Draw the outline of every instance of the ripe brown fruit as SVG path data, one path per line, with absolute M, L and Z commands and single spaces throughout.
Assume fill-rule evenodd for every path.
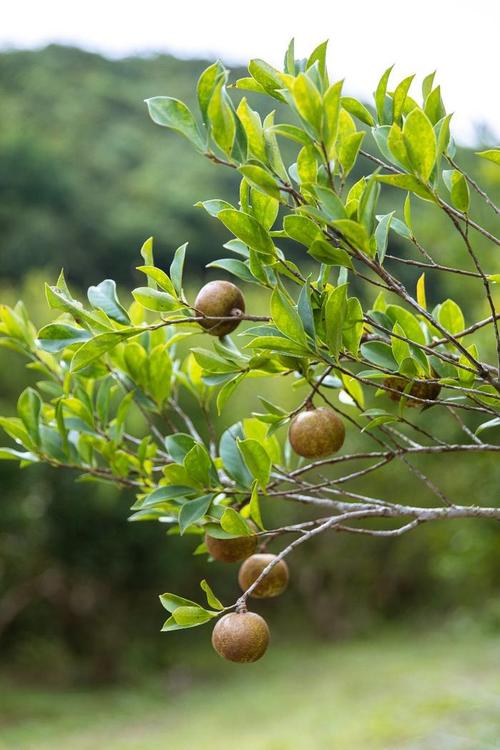
M 440 384 L 435 382 L 423 380 L 415 380 L 412 385 L 408 393 L 416 398 L 435 401 L 438 398 L 441 388 Z M 391 376 L 384 379 L 384 386 L 391 389 L 385 391 L 391 400 L 399 402 L 405 389 L 408 385 L 410 381 L 400 376 Z M 407 405 L 414 408 L 425 406 L 423 402 L 414 400 L 410 398 L 407 401 Z
M 228 563 L 237 562 L 245 559 L 254 553 L 257 545 L 257 535 L 251 535 L 229 538 L 217 538 L 208 534 L 205 535 L 205 541 L 209 554 L 216 560 Z
M 250 596 L 257 598 L 268 598 L 279 596 L 287 588 L 289 577 L 288 564 L 283 560 L 279 560 L 251 593 Z M 238 578 L 239 584 L 242 590 L 245 591 L 254 583 L 266 567 L 274 560 L 276 556 L 272 554 L 254 554 L 245 560 L 240 567 Z
M 263 656 L 269 644 L 270 634 L 266 621 L 259 615 L 253 612 L 245 612 L 239 613 L 233 612 L 225 615 L 216 623 L 212 636 L 212 644 L 217 653 L 222 657 L 230 661 L 241 663 L 255 662 Z
M 193 306 L 197 312 L 210 317 L 225 317 L 232 316 L 235 320 L 222 321 L 218 323 L 213 320 L 206 320 L 200 321 L 200 325 L 211 335 L 220 337 L 227 335 L 236 329 L 240 322 L 240 317 L 245 311 L 245 301 L 239 288 L 230 282 L 222 280 L 216 280 L 205 284 L 198 293 Z
M 342 447 L 345 437 L 345 428 L 343 422 L 331 408 L 325 407 L 304 410 L 293 418 L 289 428 L 289 440 L 294 451 L 299 455 L 306 458 L 317 459 L 325 457 L 337 451 Z

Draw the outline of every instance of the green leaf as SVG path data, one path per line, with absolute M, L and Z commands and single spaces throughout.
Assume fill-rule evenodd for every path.
M 358 220 L 365 228 L 370 237 L 375 229 L 375 214 L 381 187 L 372 175 L 368 180 L 359 201 L 358 208 Z
M 446 112 L 442 102 L 440 86 L 438 86 L 428 94 L 425 100 L 424 111 L 433 125 L 437 124 L 446 114 Z
M 318 64 L 318 69 L 322 80 L 326 80 L 326 55 L 328 43 L 328 39 L 318 45 L 313 51 L 309 57 L 305 66 L 307 70 L 313 66 L 316 61 Z M 294 72 L 292 70 L 292 75 Z
M 275 250 L 274 245 L 268 231 L 252 216 L 244 212 L 233 209 L 227 209 L 220 212 L 218 217 L 223 224 L 237 237 L 247 245 L 266 258 L 272 258 L 275 254 Z
M 217 82 L 224 74 L 224 69 L 220 62 L 217 61 L 205 69 L 198 80 L 197 87 L 197 91 L 198 101 L 203 120 L 208 125 L 208 106 Z
M 143 332 L 143 329 L 134 327 L 106 333 L 99 334 L 82 345 L 74 354 L 71 363 L 71 372 L 79 371 L 112 350 L 115 346 L 124 341 Z
M 406 170 L 411 170 L 411 165 L 406 143 L 404 139 L 402 130 L 397 123 L 393 123 L 387 135 L 387 146 L 394 158 L 391 160 L 399 166 Z
M 257 440 L 252 439 L 238 440 L 238 447 L 249 470 L 252 475 L 259 483 L 262 489 L 265 490 L 269 480 L 271 468 L 271 459 L 265 449 Z
M 414 74 L 409 76 L 399 83 L 394 92 L 393 97 L 393 120 L 399 122 L 403 112 L 404 106 L 408 92 L 415 75 Z
M 465 213 L 468 212 L 470 205 L 470 194 L 466 179 L 462 173 L 457 170 L 443 170 L 443 179 L 450 193 L 452 204 L 459 210 Z
M 308 147 L 312 143 L 311 138 L 304 130 L 294 125 L 280 123 L 276 125 L 273 125 L 269 130 L 276 135 L 280 135 Z
M 348 175 L 352 169 L 356 161 L 363 140 L 365 136 L 365 132 L 359 131 L 349 135 L 342 140 L 339 150 L 338 158 L 341 166 L 344 177 Z
M 194 607 L 180 607 L 175 610 L 173 614 L 173 618 L 176 624 L 184 628 L 187 627 L 192 627 L 201 625 L 211 620 L 215 615 L 204 608 L 197 606 Z
M 282 291 L 276 286 L 271 297 L 271 314 L 276 327 L 287 337 L 297 344 L 307 347 L 307 340 L 303 325 L 299 315 L 296 309 L 288 300 Z
M 392 65 L 383 74 L 377 86 L 375 94 L 375 100 L 378 119 L 380 124 L 386 124 L 388 123 L 386 111 L 386 95 L 388 80 L 391 72 L 394 66 Z
M 322 129 L 323 113 L 322 99 L 318 90 L 307 75 L 300 73 L 293 86 L 293 97 L 295 105 L 299 114 L 307 124 L 311 126 L 316 136 L 319 137 Z
M 220 601 L 215 595 L 208 583 L 204 578 L 200 583 L 201 589 L 205 592 L 207 599 L 208 606 L 216 610 L 220 611 L 224 609 L 224 605 Z
M 90 332 L 84 329 L 61 323 L 53 323 L 45 326 L 38 332 L 38 339 L 43 349 L 48 352 L 55 353 L 60 351 L 73 344 L 80 344 L 85 341 L 89 340 L 92 336 Z
M 381 217 L 380 217 L 378 225 L 375 231 L 375 237 L 377 248 L 377 255 L 380 263 L 383 264 L 387 248 L 388 240 L 388 235 L 392 219 L 394 215 L 394 210 L 392 212 Z
M 451 299 L 448 299 L 439 306 L 438 317 L 439 322 L 446 330 L 452 334 L 459 333 L 465 329 L 465 321 L 464 316 L 458 304 Z
M 256 281 L 255 280 L 246 264 L 241 260 L 230 258 L 226 258 L 224 259 L 220 259 L 207 264 L 206 268 L 220 268 L 236 276 L 244 281 L 252 283 Z
M 426 342 L 424 334 L 417 318 L 413 314 L 402 307 L 397 305 L 388 305 L 385 310 L 386 315 L 390 318 L 393 323 L 399 323 L 408 338 L 412 341 L 425 345 Z
M 187 528 L 204 517 L 208 511 L 213 498 L 213 494 L 207 494 L 189 501 L 183 504 L 179 512 L 178 522 L 181 535 L 183 534 Z
M 377 175 L 375 179 L 385 184 L 408 191 L 426 200 L 434 201 L 434 198 L 432 194 L 422 183 L 418 178 L 412 175 L 402 174 L 394 174 L 392 175 Z
M 335 220 L 343 219 L 347 218 L 346 210 L 340 198 L 329 188 L 323 186 L 317 185 L 315 189 L 316 194 L 321 203 L 321 207 L 330 221 Z
M 341 97 L 341 105 L 351 114 L 369 126 L 373 126 L 375 123 L 374 118 L 364 105 L 360 103 L 357 99 L 350 97 Z
M 191 606 L 196 607 L 200 606 L 195 603 L 195 602 L 180 596 L 173 594 L 169 593 L 165 593 L 159 596 L 162 605 L 168 612 L 173 613 L 180 607 L 189 607 Z
M 20 394 L 17 404 L 17 412 L 25 427 L 28 434 L 35 445 L 40 447 L 40 416 L 42 404 L 39 394 L 32 388 L 28 387 Z
M 246 179 L 250 185 L 275 199 L 279 200 L 280 196 L 280 192 L 279 187 L 275 179 L 264 169 L 257 165 L 245 165 L 237 169 Z
M 138 266 L 137 269 L 145 274 L 149 279 L 153 279 L 157 285 L 174 297 L 176 296 L 176 292 L 170 279 L 164 271 L 154 266 Z
M 228 507 L 224 512 L 219 523 L 224 531 L 237 537 L 252 535 L 252 531 L 247 523 L 241 515 L 231 507 Z
M 352 269 L 353 268 L 351 260 L 346 250 L 333 246 L 325 240 L 319 239 L 312 243 L 307 252 L 316 260 L 321 263 L 331 266 L 340 266 Z
M 347 219 L 342 219 L 331 222 L 335 229 L 349 241 L 356 249 L 361 250 L 367 253 L 370 253 L 369 237 L 364 226 L 354 221 Z
M 227 381 L 219 391 L 217 395 L 216 404 L 219 417 L 223 412 L 224 407 L 227 402 L 239 384 L 245 377 L 245 373 L 240 373 L 231 379 Z
M 208 117 L 212 136 L 215 142 L 227 156 L 230 156 L 235 138 L 236 132 L 236 125 L 232 109 L 228 101 L 224 80 L 222 79 L 215 87 L 213 94 L 208 105 Z
M 417 175 L 426 183 L 430 176 L 436 160 L 437 152 L 436 136 L 432 125 L 425 113 L 420 108 L 415 108 L 410 112 L 405 121 L 403 129 L 403 136 L 406 146 L 409 159 Z
M 210 457 L 205 447 L 196 442 L 191 449 L 186 455 L 183 462 L 184 466 L 189 477 L 195 482 L 202 486 L 208 486 L 211 481 L 219 482 Z
M 264 163 L 267 163 L 267 159 L 263 129 L 259 113 L 251 109 L 248 104 L 246 97 L 243 97 L 240 102 L 236 111 L 245 131 L 248 140 L 248 144 L 251 154 L 257 159 Z
M 160 312 L 169 312 L 181 308 L 182 304 L 168 293 L 159 291 L 150 287 L 140 287 L 133 290 L 132 294 L 135 300 L 145 308 L 149 310 Z
M 278 214 L 279 208 L 279 200 L 264 194 L 261 190 L 252 189 L 251 190 L 251 195 L 252 213 L 259 223 L 267 229 L 270 229 L 274 224 Z
M 206 148 L 206 144 L 205 140 L 202 136 L 192 114 L 187 106 L 182 102 L 175 98 L 159 96 L 147 99 L 146 102 L 152 120 L 157 124 L 174 130 L 180 133 L 190 140 L 199 151 L 203 152 Z
M 328 296 L 325 308 L 325 316 L 326 342 L 329 349 L 337 360 L 343 343 L 342 332 L 347 309 L 347 284 L 343 284 L 332 291 Z
M 320 239 L 322 237 L 322 233 L 318 226 L 309 218 L 301 215 L 290 214 L 284 217 L 283 227 L 287 235 L 293 239 L 307 246 L 311 245 L 316 239 Z
M 271 352 L 276 352 L 286 354 L 297 357 L 303 357 L 308 355 L 309 353 L 308 349 L 302 345 L 296 343 L 288 338 L 276 336 L 259 336 L 248 343 L 245 348 L 265 349 Z
M 259 501 L 258 482 L 256 481 L 253 483 L 251 497 L 249 505 L 249 513 L 250 517 L 261 530 L 264 530 L 264 527 L 262 519 L 260 505 Z
M 237 445 L 237 439 L 245 439 L 241 425 L 240 423 L 233 425 L 224 432 L 221 438 L 219 449 L 225 471 L 241 486 L 246 488 L 251 486 L 252 477 L 243 460 Z
M 87 293 L 90 304 L 97 309 L 101 309 L 112 319 L 118 322 L 126 325 L 130 323 L 129 317 L 126 311 L 120 303 L 117 296 L 115 280 L 110 279 L 106 279 L 96 286 L 90 286 Z
M 391 347 L 387 344 L 380 342 L 369 342 L 361 345 L 361 354 L 364 359 L 387 370 L 394 371 L 398 369 L 397 363 L 392 353 Z
M 343 84 L 343 79 L 331 85 L 325 94 L 323 103 L 324 113 L 324 139 L 327 152 L 330 157 L 337 138 L 339 117 L 340 109 L 341 91 Z
M 283 87 L 279 71 L 261 59 L 252 59 L 248 65 L 248 69 L 251 75 L 266 92 L 279 99 L 282 100 L 282 96 L 277 94 L 277 90 Z
M 500 149 L 489 149 L 481 152 L 475 152 L 478 156 L 482 158 L 490 161 L 500 166 Z
M 353 356 L 357 357 L 359 349 L 361 338 L 363 331 L 363 311 L 359 298 L 353 297 L 347 300 L 347 308 L 344 321 L 342 335 L 344 344 Z
M 177 248 L 169 270 L 171 280 L 177 295 L 182 296 L 183 291 L 182 286 L 184 262 L 188 243 L 187 242 Z
M 148 381 L 148 391 L 160 408 L 171 391 L 172 363 L 166 345 L 160 344 L 153 348 L 150 353 L 147 365 Z

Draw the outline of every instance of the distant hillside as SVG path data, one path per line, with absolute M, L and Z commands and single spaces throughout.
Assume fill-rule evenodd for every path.
M 111 60 L 72 47 L 50 46 L 40 51 L 18 51 L 0 54 L 0 93 L 2 104 L 2 126 L 0 130 L 0 275 L 14 278 L 24 274 L 28 266 L 65 267 L 75 282 L 88 283 L 109 274 L 124 281 L 138 260 L 138 248 L 149 235 L 155 235 L 159 248 L 171 250 L 188 239 L 199 265 L 220 254 L 220 244 L 225 240 L 220 227 L 192 204 L 201 198 L 228 196 L 235 177 L 197 157 L 184 140 L 152 124 L 142 100 L 152 95 L 169 94 L 192 102 L 197 77 L 208 63 L 200 61 L 180 61 L 167 55 Z

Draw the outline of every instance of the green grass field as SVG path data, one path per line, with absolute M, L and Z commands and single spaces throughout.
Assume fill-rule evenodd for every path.
M 431 636 L 408 634 L 363 641 L 293 646 L 275 645 L 261 663 L 243 666 L 226 664 L 207 651 L 197 652 L 169 672 L 128 687 L 79 691 L 34 690 L 0 681 L 0 750 L 163 750 L 168 748 L 216 750 L 500 750 L 500 640 L 442 633 Z

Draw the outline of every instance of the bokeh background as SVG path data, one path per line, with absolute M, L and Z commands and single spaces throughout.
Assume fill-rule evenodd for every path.
M 280 601 L 258 605 L 275 634 L 269 658 L 247 670 L 220 663 L 210 650 L 208 629 L 160 635 L 163 614 L 156 596 L 169 589 L 197 599 L 198 580 L 206 576 L 224 600 L 235 599 L 235 570 L 191 556 L 195 543 L 167 535 L 161 525 L 127 523 L 131 497 L 110 487 L 75 483 L 73 475 L 40 466 L 21 471 L 12 462 L 0 462 L 0 748 L 138 748 L 216 748 L 379 750 L 500 748 L 500 525 L 473 521 L 430 526 L 404 538 L 388 540 L 335 535 L 304 546 L 291 561 L 293 586 Z M 244 26 L 214 10 L 203 41 L 186 23 L 165 27 L 169 45 L 159 42 L 157 23 L 146 46 L 142 23 L 135 42 L 131 23 L 101 28 L 99 11 L 90 4 L 97 36 L 77 24 L 64 26 L 58 13 L 4 38 L 0 57 L 0 301 L 10 304 L 22 297 L 39 325 L 49 320 L 42 285 L 63 267 L 73 288 L 81 291 L 109 276 L 117 280 L 122 298 L 139 282 L 137 251 L 147 236 L 155 235 L 157 262 L 166 264 L 176 246 L 189 240 L 188 288 L 192 291 L 210 277 L 204 264 L 224 255 L 225 229 L 192 204 L 213 197 L 235 200 L 235 176 L 194 154 L 186 141 L 150 123 L 142 100 L 164 93 L 193 103 L 196 79 L 208 62 L 207 53 L 222 54 L 224 34 L 233 40 L 227 51 L 235 76 L 240 75 L 238 45 L 256 57 L 273 40 L 268 28 L 253 50 Z M 458 161 L 498 200 L 500 177 L 494 164 L 474 159 L 473 151 L 495 144 L 494 73 L 475 58 L 462 101 L 466 115 L 459 123 Z M 494 457 L 427 465 L 435 480 L 460 502 L 499 503 L 500 468 Z M 13 414 L 18 393 L 35 378 L 13 352 L 0 349 L 0 414 Z M 416 208 L 422 244 L 430 243 L 441 262 L 453 264 L 462 249 L 438 211 L 426 210 L 425 221 Z M 463 305 L 470 320 L 486 316 L 483 299 L 465 282 L 445 276 L 427 290 L 432 301 L 450 295 Z M 392 471 L 370 481 L 370 489 L 416 498 L 423 494 L 413 475 Z M 353 18 L 351 54 L 372 80 L 354 79 L 367 96 L 385 66 L 385 56 L 370 62 L 369 49 L 357 44 Z M 255 393 L 248 389 L 222 420 L 223 424 L 256 409 Z M 278 38 L 301 33 L 303 20 L 294 3 Z M 439 55 L 430 48 L 417 53 L 419 72 L 432 70 Z M 475 72 L 485 106 L 471 111 Z M 492 212 L 474 203 L 476 217 L 492 228 Z M 325 32 L 304 23 L 304 36 L 317 43 Z M 406 29 L 392 26 L 397 56 Z M 461 73 L 445 69 L 453 92 Z M 475 10 L 478 30 L 493 27 Z M 451 32 L 448 55 L 460 54 Z M 249 291 L 252 309 L 258 310 L 261 300 Z M 277 396 L 291 405 L 296 394 Z M 345 22 L 338 32 L 345 47 Z M 349 59 L 338 64 L 348 75 Z M 433 421 L 432 409 L 423 419 Z

